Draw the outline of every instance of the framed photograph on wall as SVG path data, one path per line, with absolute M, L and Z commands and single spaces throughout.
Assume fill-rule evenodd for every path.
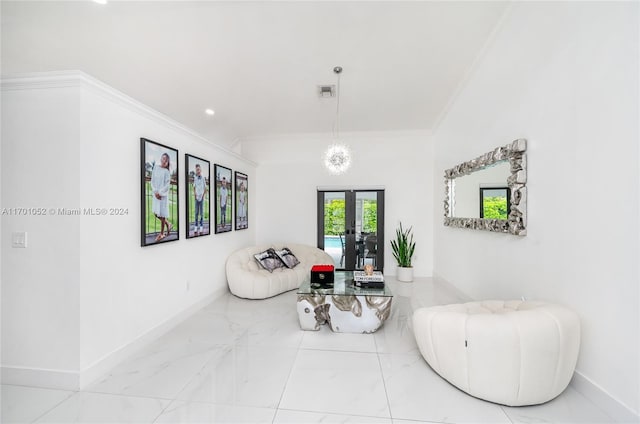
M 235 174 L 235 193 L 236 205 L 235 228 L 237 230 L 248 229 L 248 179 L 247 175 L 236 171 Z
M 216 164 L 214 165 L 215 183 L 215 233 L 220 233 L 227 232 L 232 230 L 232 222 L 233 217 L 232 210 L 232 192 L 233 190 L 231 182 L 232 176 L 232 169 Z
M 209 161 L 187 154 L 185 156 L 185 177 L 186 199 L 186 224 L 187 222 L 186 235 L 187 239 L 210 234 L 210 165 Z
M 179 220 L 178 213 L 179 209 L 178 166 L 178 150 L 141 137 L 141 247 L 179 239 Z

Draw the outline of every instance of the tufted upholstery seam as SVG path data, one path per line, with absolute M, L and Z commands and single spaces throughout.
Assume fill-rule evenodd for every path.
M 562 346 L 562 332 L 560 324 L 558 321 L 556 316 L 548 311 L 549 310 L 544 310 L 544 313 L 547 314 L 555 325 L 557 330 L 557 342 L 559 347 Z M 553 381 L 551 388 L 551 390 L 555 391 L 556 386 L 559 376 L 560 372 L 561 358 L 561 348 L 556 353 L 557 356 L 556 365 Z
M 515 326 L 517 330 L 518 339 L 518 343 L 517 350 L 518 348 L 519 366 L 518 387 L 516 388 L 515 399 L 520 401 L 520 397 L 521 389 L 523 385 L 523 369 L 522 346 L 523 345 L 522 340 L 522 332 L 518 325 L 518 321 L 514 313 L 512 319 L 515 323 Z
M 438 314 L 437 312 L 432 315 L 432 316 L 429 322 L 429 333 L 430 341 L 429 346 L 431 349 L 433 356 L 435 364 L 434 363 L 434 368 L 439 371 L 440 365 L 438 357 L 433 340 L 433 324 Z
M 466 387 L 471 391 L 471 384 L 469 374 L 470 376 L 469 369 L 470 369 L 469 364 L 469 351 L 468 346 L 469 335 L 468 330 L 469 314 L 466 313 L 464 326 L 465 330 L 464 338 L 465 340 L 465 346 L 464 350 L 465 354 L 465 372 L 467 380 Z

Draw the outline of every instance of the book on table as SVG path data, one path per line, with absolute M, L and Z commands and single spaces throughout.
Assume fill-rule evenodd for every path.
M 359 282 L 384 282 L 384 277 L 381 271 L 374 271 L 372 275 L 368 275 L 363 271 L 354 271 L 353 276 L 354 274 L 354 281 Z
M 384 277 L 381 271 L 374 271 L 374 275 L 367 275 L 362 271 L 354 271 L 354 285 L 358 287 L 367 288 L 384 288 Z
M 382 282 L 354 282 L 354 287 L 357 288 L 379 289 L 384 289 L 386 283 Z

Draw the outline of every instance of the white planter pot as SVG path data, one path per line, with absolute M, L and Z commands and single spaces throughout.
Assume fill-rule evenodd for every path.
M 412 282 L 413 280 L 413 268 L 411 267 L 397 267 L 397 273 L 396 278 L 398 281 L 407 282 Z

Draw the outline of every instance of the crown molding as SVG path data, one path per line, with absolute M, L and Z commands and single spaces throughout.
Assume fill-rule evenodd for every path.
M 0 83 L 2 91 L 40 89 L 56 88 L 77 87 L 82 85 L 83 79 L 87 79 L 92 78 L 80 71 L 58 71 L 56 72 L 43 72 L 33 73 L 15 74 L 7 76 L 2 76 Z
M 221 151 L 252 166 L 258 166 L 255 162 L 246 158 L 227 147 L 211 141 L 180 123 L 140 102 L 99 80 L 79 70 L 63 71 L 28 73 L 3 76 L 0 82 L 0 87 L 3 92 L 19 90 L 52 89 L 75 87 L 82 87 L 87 88 L 100 95 L 147 118 L 187 135 L 202 143 Z

